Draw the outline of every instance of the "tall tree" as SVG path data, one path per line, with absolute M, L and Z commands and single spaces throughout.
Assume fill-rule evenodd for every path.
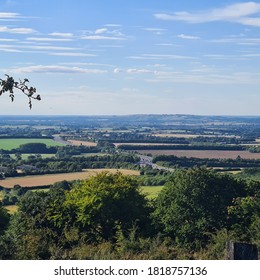
M 156 203 L 156 209 L 154 215 L 157 222 L 161 224 L 163 231 L 174 239 L 178 244 L 194 249 L 199 247 L 203 244 L 206 244 L 209 239 L 211 234 L 226 226 L 228 222 L 228 216 L 227 207 L 231 204 L 233 199 L 242 194 L 243 194 L 245 186 L 243 182 L 239 182 L 229 176 L 222 176 L 206 169 L 191 169 L 187 170 L 179 170 L 175 172 L 158 197 Z

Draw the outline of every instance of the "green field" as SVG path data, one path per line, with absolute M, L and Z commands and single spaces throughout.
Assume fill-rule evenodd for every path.
M 58 143 L 51 139 L 36 139 L 32 138 L 28 139 L 11 138 L 9 139 L 0 139 L 0 149 L 9 150 L 19 148 L 20 145 L 30 143 L 42 143 L 47 144 L 45 145 L 49 147 L 54 146 L 64 146 L 64 144 Z
M 141 188 L 143 192 L 143 193 L 147 194 L 147 197 L 151 199 L 152 198 L 156 198 L 160 191 L 162 190 L 163 186 L 142 186 Z
M 27 160 L 29 156 L 34 156 L 41 155 L 41 156 L 43 159 L 48 158 L 54 157 L 56 155 L 54 154 L 22 154 L 21 156 L 23 160 Z M 10 154 L 11 158 L 15 159 L 15 154 Z

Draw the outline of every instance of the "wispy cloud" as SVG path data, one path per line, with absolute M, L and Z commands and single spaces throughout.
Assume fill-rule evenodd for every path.
M 11 28 L 4 26 L 0 26 L 0 32 L 10 33 L 17 34 L 29 34 L 34 33 L 37 31 L 31 28 Z
M 85 53 L 79 52 L 54 52 L 50 53 L 47 53 L 54 56 L 63 56 L 70 57 L 68 56 L 75 57 L 96 57 L 97 55 Z
M 95 33 L 96 34 L 102 34 L 107 32 L 109 30 L 106 28 L 102 28 L 95 30 L 94 34 Z
M 82 36 L 81 39 L 86 40 L 124 40 L 126 39 L 121 37 L 109 36 L 95 35 L 91 35 L 89 36 Z
M 86 40 L 113 40 L 111 41 L 118 40 L 126 40 L 126 36 L 119 30 L 118 29 L 114 29 L 112 30 L 105 27 L 104 27 L 94 30 L 90 30 L 84 31 L 84 35 L 80 37 L 81 39 Z
M 173 60 L 178 59 L 176 60 L 183 59 L 198 59 L 194 57 L 180 55 L 164 54 L 142 54 L 144 55 L 136 56 L 132 56 L 128 57 L 129 59 L 146 60 Z
M 3 20 L 7 19 L 10 20 L 8 19 L 13 19 L 20 18 L 21 17 L 19 13 L 7 12 L 0 12 L 0 20 L 5 19 Z
M 31 66 L 16 68 L 11 70 L 15 73 L 52 73 L 71 74 L 102 74 L 107 72 L 108 71 L 97 69 L 89 69 L 77 67 L 69 67 L 57 65 L 33 65 L 35 66 Z
M 187 11 L 176 12 L 172 14 L 166 13 L 158 13 L 154 14 L 155 18 L 162 20 L 183 21 L 189 23 L 202 23 L 219 21 L 234 22 L 239 23 L 244 25 L 255 26 L 260 27 L 260 15 L 259 17 L 260 9 L 260 3 L 252 2 L 246 2 L 244 3 L 238 3 L 234 4 L 221 8 L 216 8 L 202 12 L 197 12 L 193 13 L 185 12 Z
M 53 32 L 48 35 L 52 36 L 63 37 L 68 38 L 72 38 L 73 36 L 73 34 L 71 33 L 67 33 L 57 32 Z
M 60 38 L 44 37 L 30 37 L 26 39 L 30 41 L 46 42 L 56 42 L 54 41 L 61 42 L 66 42 L 73 41 L 73 39 L 69 38 Z
M 176 36 L 178 37 L 178 38 L 190 40 L 196 40 L 200 39 L 200 37 L 189 35 L 181 34 Z

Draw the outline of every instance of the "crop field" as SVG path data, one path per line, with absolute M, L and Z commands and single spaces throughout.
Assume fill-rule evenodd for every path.
M 240 138 L 237 136 L 228 135 L 214 134 L 193 134 L 175 133 L 156 133 L 151 135 L 158 137 L 163 137 L 167 138 L 168 137 L 185 138 L 189 138 L 204 137 L 210 137 L 208 138 L 218 137 L 233 138 L 231 137 Z
M 69 142 L 73 144 L 73 145 L 80 146 L 80 145 L 93 147 L 98 145 L 96 144 L 98 143 L 86 141 L 72 140 L 66 140 Z
M 260 159 L 260 153 L 251 153 L 247 151 L 229 151 L 223 150 L 225 151 L 209 150 L 139 150 L 136 152 L 143 154 L 152 154 L 153 156 L 160 155 L 174 155 L 178 157 L 183 157 L 192 158 L 190 157 L 199 158 L 207 158 L 228 159 L 236 159 L 239 155 L 241 158 L 248 159 Z
M 0 139 L 0 149 L 9 150 L 19 148 L 20 145 L 30 143 L 42 143 L 47 144 L 45 145 L 49 147 L 54 146 L 64 146 L 64 144 L 58 143 L 51 139 L 32 139 L 34 138 L 26 139 L 15 138 L 12 138 L 8 139 Z
M 11 177 L 0 181 L 0 185 L 6 188 L 13 188 L 13 186 L 17 184 L 23 187 L 44 186 L 53 184 L 53 183 L 65 180 L 69 181 L 78 180 L 83 180 L 88 178 L 92 176 L 94 176 L 103 171 L 107 171 L 112 173 L 116 173 L 118 171 L 125 175 L 140 175 L 139 171 L 130 170 L 124 169 L 87 169 L 86 171 L 80 172 L 68 173 L 54 174 L 38 175 L 34 175 L 22 177 Z
M 166 146 L 164 145 L 171 146 L 176 146 L 181 145 L 183 144 L 179 144 L 163 143 L 112 143 L 117 147 L 121 145 L 128 146 L 130 145 L 131 146 L 156 146 L 154 145 L 159 146 Z

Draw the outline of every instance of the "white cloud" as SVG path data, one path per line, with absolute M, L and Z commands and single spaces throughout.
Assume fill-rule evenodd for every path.
M 157 19 L 166 20 L 178 21 L 182 21 L 190 23 L 202 23 L 218 21 L 236 22 L 245 25 L 256 26 L 260 27 L 260 18 L 258 14 L 260 13 L 260 3 L 252 2 L 247 2 L 243 3 L 238 3 L 227 6 L 223 8 L 214 9 L 202 12 L 194 13 L 190 13 L 185 11 L 181 12 L 176 12 L 172 14 L 161 13 L 153 14 Z M 254 15 L 258 17 L 250 17 Z
M 29 28 L 9 28 L 5 26 L 0 26 L 0 32 L 10 33 L 19 34 L 28 34 L 35 33 L 36 31 L 36 30 Z
M 58 52 L 54 53 L 49 53 L 50 55 L 59 56 L 64 56 L 79 57 L 96 57 L 97 55 L 85 53 L 79 52 Z
M 195 40 L 200 39 L 200 37 L 189 35 L 181 34 L 177 36 L 178 38 L 191 40 Z
M 6 12 L 0 12 L 0 19 L 15 19 L 20 17 L 20 14 L 16 13 Z
M 0 38 L 0 42 L 15 42 L 19 40 L 16 39 L 4 38 Z
M 105 24 L 106 27 L 122 27 L 122 25 L 118 24 Z
M 26 39 L 30 41 L 46 42 L 53 42 L 57 41 L 58 42 L 62 42 L 73 41 L 73 39 L 67 38 L 52 38 L 44 37 L 46 38 L 40 37 L 30 37 Z
M 117 74 L 118 73 L 122 73 L 124 71 L 122 69 L 116 68 L 112 71 Z
M 156 72 L 146 69 L 127 69 L 127 71 L 125 72 L 132 74 L 143 74 L 150 73 L 154 74 Z
M 89 36 L 82 36 L 81 39 L 86 40 L 125 40 L 125 38 L 112 36 L 107 36 L 95 35 L 91 35 Z
M 97 69 L 89 69 L 77 67 L 69 67 L 57 65 L 36 65 L 34 66 L 22 67 L 13 69 L 11 70 L 15 73 L 52 73 L 71 74 L 102 74 L 107 72 L 108 71 Z
M 102 34 L 107 32 L 109 30 L 106 28 L 102 28 L 95 30 L 94 34 L 95 33 L 96 34 Z
M 52 33 L 51 33 L 48 35 L 53 36 L 62 37 L 69 38 L 73 37 L 73 34 L 71 33 L 64 33 L 58 32 L 54 32 Z
M 174 59 L 172 60 L 178 59 L 176 60 L 183 59 L 188 59 L 188 60 L 192 59 L 196 59 L 198 58 L 187 56 L 178 55 L 164 54 L 144 54 L 140 56 L 132 56 L 128 57 L 129 59 L 146 60 L 170 60 Z

